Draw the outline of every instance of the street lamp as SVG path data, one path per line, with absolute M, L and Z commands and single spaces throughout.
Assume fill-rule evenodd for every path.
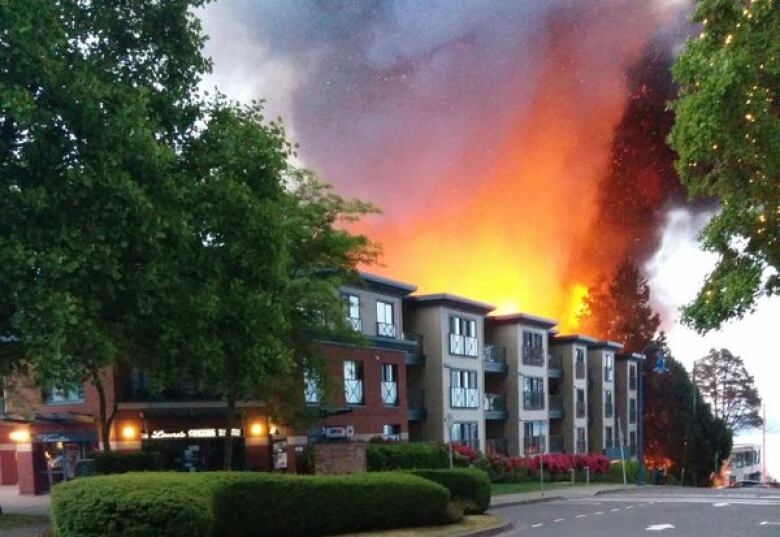
M 644 486 L 644 472 L 645 468 L 644 459 L 644 416 L 643 411 L 644 385 L 643 381 L 644 373 L 644 367 L 642 366 L 639 371 L 638 386 L 639 398 L 637 411 L 639 416 L 638 425 L 638 451 L 637 456 L 639 465 L 637 477 L 637 486 Z M 644 354 L 647 360 L 647 352 L 655 347 L 656 362 L 652 371 L 657 374 L 665 374 L 668 370 L 665 365 L 665 358 L 663 352 L 657 343 L 651 343 L 643 348 L 640 354 Z

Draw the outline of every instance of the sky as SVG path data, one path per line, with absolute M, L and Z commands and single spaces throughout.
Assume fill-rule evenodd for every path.
M 519 310 L 560 319 L 564 330 L 574 330 L 582 292 L 628 256 L 646 273 L 674 355 L 688 367 L 712 347 L 727 347 L 744 358 L 767 404 L 771 434 L 770 471 L 780 478 L 780 394 L 768 385 L 780 372 L 780 361 L 765 340 L 780 318 L 780 299 L 762 301 L 754 314 L 703 337 L 678 323 L 678 308 L 690 300 L 714 261 L 698 249 L 695 236 L 711 213 L 712 205 L 689 204 L 669 173 L 670 156 L 663 145 L 663 120 L 656 120 L 667 96 L 668 63 L 681 48 L 688 31 L 689 3 L 681 0 L 493 0 L 371 1 L 217 0 L 200 13 L 209 39 L 205 52 L 214 59 L 214 72 L 202 84 L 207 89 L 214 86 L 236 100 L 265 99 L 269 115 L 282 117 L 290 138 L 302 144 L 296 163 L 313 169 L 342 194 L 372 201 L 383 210 L 358 228 L 383 245 L 381 265 L 370 270 L 418 285 L 422 292 L 452 292 L 495 304 L 502 313 Z

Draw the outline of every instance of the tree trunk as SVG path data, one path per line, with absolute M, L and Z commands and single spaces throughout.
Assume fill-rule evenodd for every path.
M 223 466 L 223 469 L 227 471 L 232 470 L 233 456 L 233 441 L 232 430 L 234 427 L 236 416 L 236 402 L 234 398 L 228 398 L 227 403 L 226 427 L 226 431 L 224 443 Z
M 99 416 L 100 438 L 104 452 L 111 452 L 110 441 L 110 433 L 112 424 L 116 414 L 117 404 L 116 397 L 110 414 L 108 414 L 105 390 L 98 372 L 92 372 L 92 382 L 95 387 L 98 394 L 99 404 Z

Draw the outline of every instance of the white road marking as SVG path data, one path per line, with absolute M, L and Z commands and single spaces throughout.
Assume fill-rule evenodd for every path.
M 626 509 L 632 509 L 636 506 L 633 505 L 628 506 L 624 508 Z
M 767 525 L 780 525 L 780 522 L 778 522 L 763 521 L 758 525 L 762 526 Z
M 602 511 L 597 511 L 599 512 L 595 512 L 594 515 L 602 515 L 605 513 Z
M 577 515 L 576 518 L 584 518 L 588 515 L 584 514 L 579 514 L 581 515 Z
M 674 529 L 675 527 L 674 525 L 670 524 L 666 523 L 668 524 L 659 524 L 648 526 L 645 531 L 662 531 L 668 529 Z
M 713 504 L 713 507 L 724 507 L 729 505 L 729 503 L 725 502 L 719 502 Z
M 535 528 L 540 527 L 544 525 L 543 523 L 538 523 L 533 525 L 530 527 Z
M 618 508 L 614 508 L 609 511 L 611 512 L 618 512 L 619 510 Z
M 555 519 L 554 522 L 556 523 L 561 522 L 566 520 L 563 518 L 557 518 L 559 519 Z

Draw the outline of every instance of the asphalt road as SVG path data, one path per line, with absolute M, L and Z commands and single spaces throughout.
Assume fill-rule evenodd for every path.
M 659 535 L 663 537 L 780 537 L 780 490 L 770 489 L 715 490 L 648 487 L 629 492 L 603 495 L 585 499 L 553 501 L 497 508 L 490 511 L 512 520 L 515 528 L 500 535 L 505 536 L 542 537 L 622 537 Z

